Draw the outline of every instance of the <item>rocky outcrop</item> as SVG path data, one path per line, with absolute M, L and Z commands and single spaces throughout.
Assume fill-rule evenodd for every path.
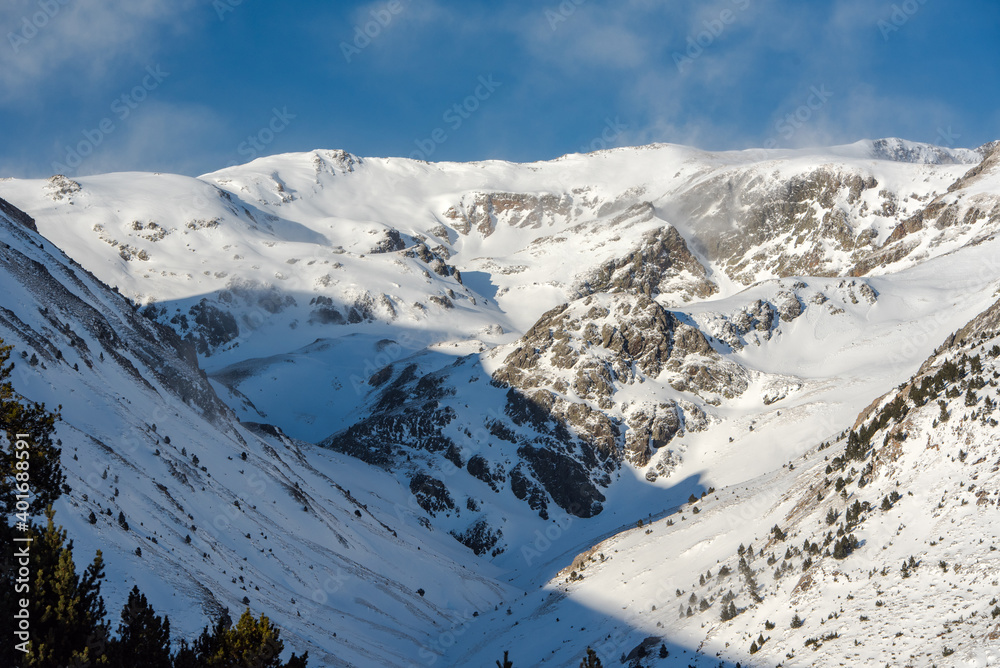
M 694 377 L 705 364 L 721 367 L 726 365 L 698 329 L 681 321 L 648 297 L 628 294 L 602 294 L 589 296 L 555 308 L 544 314 L 521 339 L 493 376 L 496 380 L 524 390 L 550 386 L 557 394 L 571 394 L 609 408 L 613 382 L 635 383 L 641 376 L 655 378 L 665 371 L 672 371 L 681 376 Z M 678 389 L 712 392 L 724 390 L 716 383 L 711 386 L 699 387 L 677 378 Z M 739 382 L 728 391 L 739 394 Z
M 935 196 L 925 205 L 898 223 L 882 245 L 868 254 L 862 254 L 848 273 L 854 276 L 864 275 L 877 268 L 885 267 L 910 255 L 920 245 L 920 240 L 912 238 L 919 232 L 924 232 L 933 237 L 940 238 L 946 229 L 957 228 L 961 231 L 981 230 L 971 241 L 975 243 L 1000 230 L 1000 198 L 990 192 L 975 192 L 974 186 L 990 173 L 995 173 L 1000 162 L 1000 153 L 993 142 L 977 149 L 984 158 L 948 187 L 946 191 Z M 963 192 L 971 187 L 973 192 L 969 193 Z
M 462 281 L 459 270 L 447 262 L 447 257 L 443 254 L 448 252 L 443 246 L 433 250 L 429 249 L 425 243 L 419 242 L 411 248 L 405 250 L 403 254 L 408 257 L 416 258 L 428 265 L 429 269 L 434 273 L 443 277 L 448 277 L 453 276 L 460 285 Z
M 373 242 L 371 247 L 368 252 L 370 254 L 379 254 L 402 250 L 406 245 L 397 229 L 384 229 Z
M 709 259 L 719 262 L 730 277 L 745 284 L 752 284 L 760 273 L 767 272 L 779 277 L 802 275 L 836 275 L 840 270 L 829 249 L 851 254 L 871 244 L 871 236 L 863 233 L 862 210 L 868 207 L 862 196 L 880 186 L 875 176 L 831 167 L 822 167 L 785 179 L 768 178 L 756 170 L 734 170 L 709 179 L 682 194 L 676 206 L 678 215 L 698 221 L 699 239 Z
M 585 463 L 591 451 L 600 467 L 612 471 L 624 461 L 640 467 L 647 465 L 655 451 L 667 446 L 684 427 L 684 410 L 672 402 L 623 411 L 615 397 L 619 387 L 658 379 L 679 390 L 710 397 L 740 395 L 748 386 L 748 374 L 737 365 L 722 358 L 697 328 L 684 322 L 646 296 L 624 293 L 592 295 L 555 308 L 544 314 L 516 345 L 493 375 L 494 382 L 513 388 L 508 393 L 508 413 L 517 423 L 530 423 L 538 429 L 551 420 L 565 432 L 552 434 L 564 443 L 576 436 L 584 445 L 579 459 Z
M 640 468 L 646 466 L 655 452 L 667 446 L 681 428 L 681 422 L 676 405 L 661 403 L 647 408 L 643 407 L 630 413 L 626 421 L 628 429 L 625 436 L 625 457 L 628 462 Z
M 591 480 L 587 471 L 578 461 L 567 455 L 548 448 L 525 445 L 519 448 L 517 453 L 528 465 L 546 491 L 556 504 L 571 514 L 583 518 L 593 517 L 601 512 L 605 497 Z
M 705 298 L 716 292 L 718 287 L 708 279 L 706 269 L 691 252 L 684 239 L 672 225 L 646 233 L 639 244 L 628 254 L 605 263 L 588 276 L 584 277 L 577 289 L 582 295 L 600 292 L 626 292 L 654 297 L 663 293 L 676 293 L 688 299 L 695 297 Z M 652 216 L 653 205 L 647 202 L 630 208 L 629 213 Z
M 418 473 L 411 479 L 409 487 L 421 508 L 433 517 L 437 514 L 457 510 L 454 501 L 445 484 L 440 480 L 423 473 Z
M 34 219 L 29 215 L 0 197 L 0 213 L 6 216 L 11 220 L 34 232 L 38 232 Z
M 485 237 L 491 236 L 500 225 L 522 228 L 538 229 L 551 222 L 554 217 L 568 218 L 571 214 L 573 199 L 568 195 L 535 195 L 520 193 L 492 192 L 494 193 L 473 193 L 465 197 L 459 205 L 451 207 L 442 215 L 451 221 L 455 230 L 462 234 L 467 235 L 474 229 Z
M 497 556 L 504 551 L 502 546 L 498 546 L 503 537 L 503 529 L 494 529 L 485 519 L 479 519 L 463 531 L 452 531 L 452 535 L 460 542 L 468 547 L 477 555 L 484 555 Z

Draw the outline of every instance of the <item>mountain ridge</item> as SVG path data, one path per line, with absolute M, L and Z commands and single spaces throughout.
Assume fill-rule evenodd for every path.
M 544 163 L 423 163 L 322 151 L 270 157 L 196 178 L 136 173 L 0 183 L 4 241 L 3 339 L 41 358 L 37 366 L 19 362 L 18 389 L 31 398 L 69 406 L 62 432 L 73 491 L 59 511 L 87 549 L 104 544 L 110 564 L 135 578 L 143 566 L 131 553 L 140 537 L 105 526 L 105 509 L 121 505 L 142 534 L 143 558 L 164 566 L 149 600 L 171 612 L 172 589 L 206 613 L 247 599 L 267 610 L 320 665 L 486 664 L 515 646 L 532 662 L 575 666 L 585 645 L 600 646 L 602 660 L 657 665 L 637 649 L 654 636 L 693 665 L 750 660 L 750 641 L 777 607 L 809 603 L 808 619 L 832 604 L 804 575 L 834 592 L 834 565 L 874 559 L 868 547 L 884 537 L 854 520 L 859 545 L 823 540 L 808 527 L 843 489 L 869 502 L 866 519 L 898 480 L 928 490 L 939 450 L 895 453 L 896 414 L 872 428 L 902 387 L 941 365 L 942 341 L 967 348 L 989 328 L 1000 280 L 1000 180 L 992 153 L 883 140 L 824 149 L 710 152 L 668 145 L 567 156 Z M 918 464 L 917 474 L 873 465 L 863 486 L 842 453 L 851 430 L 865 431 L 877 450 Z M 773 551 L 781 542 L 759 517 L 810 544 L 765 568 L 766 553 L 741 567 L 735 545 L 742 541 Z M 790 629 L 753 653 L 793 666 L 807 637 Z M 875 654 L 852 655 L 824 630 L 808 648 L 824 657 L 875 666 Z M 711 586 L 679 617 L 673 589 L 684 590 L 684 607 L 705 560 L 717 558 Z M 821 471 L 835 455 L 850 481 L 827 495 Z M 965 399 L 942 394 L 972 381 L 968 373 L 939 390 L 950 411 Z M 931 436 L 934 404 L 910 410 Z M 987 655 L 964 638 L 952 647 L 974 661 Z M 110 458 L 123 467 L 113 485 L 96 463 Z M 97 534 L 79 516 L 91 507 L 101 519 Z M 84 286 L 86 308 L 60 296 Z M 739 616 L 723 622 L 718 611 L 732 602 Z M 969 426 L 943 439 L 977 438 Z M 851 589 L 862 610 L 876 600 Z M 792 568 L 802 574 L 794 587 L 784 585 Z M 278 520 L 253 505 L 270 501 Z M 544 623 L 544 638 L 523 635 Z M 714 574 L 726 559 L 733 576 Z

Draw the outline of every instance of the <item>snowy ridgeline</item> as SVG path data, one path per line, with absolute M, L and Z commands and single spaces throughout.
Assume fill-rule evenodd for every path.
M 849 665 L 987 663 L 994 634 L 991 513 L 996 511 L 993 316 L 975 317 L 993 304 L 999 275 L 1000 191 L 992 155 L 885 140 L 823 150 L 711 153 L 664 145 L 563 158 L 547 163 L 428 164 L 323 151 L 267 158 L 199 178 L 136 173 L 0 183 L 4 207 L 0 335 L 20 356 L 14 386 L 28 397 L 64 406 L 60 431 L 71 488 L 58 510 L 82 557 L 100 548 L 116 578 L 106 593 L 114 610 L 134 581 L 190 637 L 221 607 L 267 612 L 315 665 L 490 665 L 508 649 L 515 665 L 577 665 L 590 645 L 607 665 L 719 665 Z M 936 348 L 969 321 L 979 322 L 943 351 Z

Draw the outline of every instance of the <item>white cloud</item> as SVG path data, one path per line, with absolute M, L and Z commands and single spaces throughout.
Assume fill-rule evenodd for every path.
M 48 86 L 85 86 L 101 79 L 110 68 L 122 61 L 139 63 L 145 66 L 155 54 L 160 40 L 167 38 L 173 33 L 184 30 L 189 11 L 198 4 L 193 0 L 102 0 L 98 2 L 79 2 L 71 0 L 9 0 L 0 7 L 0 26 L 4 26 L 4 44 L 0 44 L 0 104 L 7 106 L 19 105 Z
M 136 107 L 133 113 L 123 120 L 109 116 L 114 129 L 101 137 L 93 128 L 88 128 L 89 138 L 102 137 L 99 142 L 72 172 L 78 174 L 93 174 L 114 171 L 159 171 L 175 173 L 196 173 L 221 167 L 227 161 L 237 157 L 235 144 L 230 151 L 220 147 L 219 138 L 227 135 L 227 123 L 215 111 L 201 105 L 178 105 L 149 100 Z M 93 143 L 82 130 L 78 135 L 71 136 L 58 147 L 52 170 L 59 171 L 54 163 L 59 163 L 72 167 L 77 163 L 71 156 L 81 144 Z

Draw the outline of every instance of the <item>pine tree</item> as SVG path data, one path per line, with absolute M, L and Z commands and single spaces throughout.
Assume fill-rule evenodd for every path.
M 110 642 L 108 653 L 109 665 L 113 668 L 128 668 L 139 665 L 143 668 L 172 668 L 170 645 L 170 627 L 168 619 L 157 616 L 145 597 L 136 586 L 132 588 L 128 600 L 121 613 L 121 622 L 118 628 L 118 638 Z
M 28 515 L 39 515 L 62 494 L 69 491 L 60 462 L 61 451 L 53 439 L 56 423 L 60 418 L 59 414 L 48 411 L 43 404 L 28 401 L 16 393 L 9 379 L 14 366 L 9 360 L 11 348 L 0 341 L 0 426 L 7 437 L 0 446 L 0 505 L 7 516 L 12 515 L 17 507 L 18 484 L 27 484 L 30 469 L 30 488 L 33 494 L 28 505 Z M 21 440 L 22 447 L 18 448 L 17 434 L 30 434 L 29 438 Z
M 595 651 L 588 646 L 585 660 L 581 660 L 580 668 L 603 668 L 603 665 L 600 660 Z
M 211 631 L 206 627 L 199 638 L 189 647 L 182 643 L 175 665 L 180 661 L 183 666 L 201 666 L 207 668 L 249 665 L 258 668 L 305 668 L 309 653 L 299 657 L 293 654 L 288 662 L 282 663 L 279 658 L 285 646 L 280 637 L 280 630 L 263 614 L 256 620 L 247 608 L 233 628 L 231 618 L 225 610 L 217 620 Z
M 964 400 L 965 406 L 969 407 L 974 406 L 978 403 L 978 397 L 971 387 L 967 391 L 966 395 Z
M 666 647 L 662 642 L 659 651 L 659 658 L 663 659 L 668 658 L 669 652 Z
M 503 664 L 499 661 L 500 660 L 496 661 L 497 668 L 513 668 L 513 665 L 511 661 L 509 661 L 508 655 L 508 651 L 504 651 Z
M 0 665 L 47 666 L 102 665 L 107 644 L 109 628 L 105 620 L 106 613 L 100 589 L 104 574 L 101 553 L 97 552 L 94 560 L 81 575 L 77 574 L 72 552 L 73 545 L 62 528 L 54 524 L 54 512 L 50 508 L 46 510 L 47 523 L 45 529 L 31 523 L 26 537 L 32 538 L 29 560 L 30 578 L 30 595 L 15 594 L 14 581 L 16 569 L 4 569 L 4 582 L 0 605 L 5 619 L 11 619 L 16 598 L 25 597 L 30 601 L 31 636 L 26 655 L 17 650 L 10 641 L 0 642 Z M 13 554 L 14 546 L 23 544 L 13 542 L 15 531 L 3 524 L 2 529 L 4 555 Z M 18 531 L 16 535 L 22 537 L 23 533 Z

